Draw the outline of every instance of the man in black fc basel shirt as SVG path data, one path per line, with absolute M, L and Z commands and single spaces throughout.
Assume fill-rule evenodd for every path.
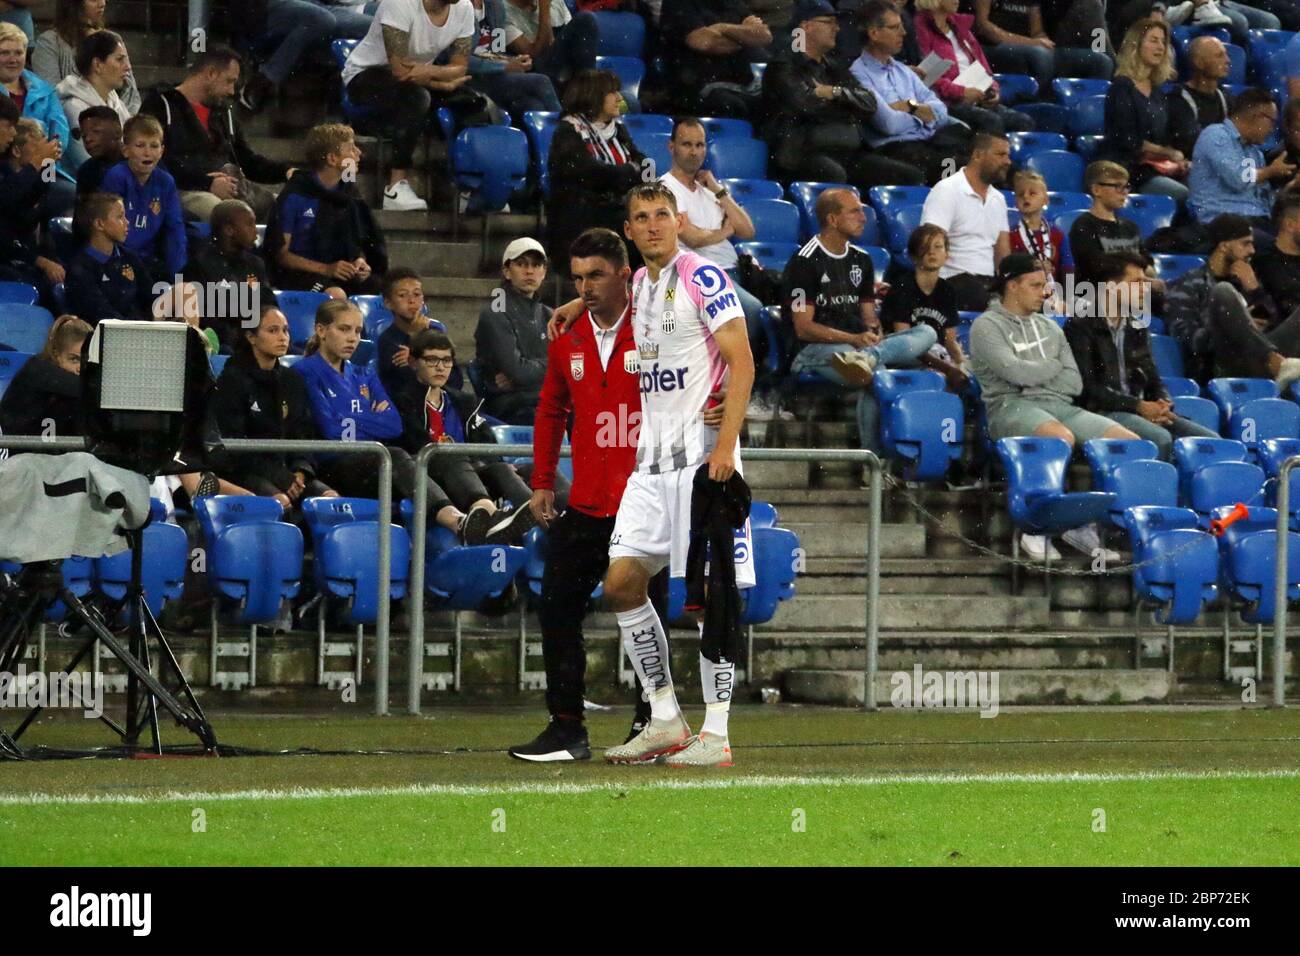
M 879 452 L 878 406 L 869 388 L 875 368 L 914 364 L 936 341 L 935 329 L 925 324 L 884 337 L 875 308 L 875 276 L 870 256 L 850 241 L 859 238 L 865 226 L 865 214 L 858 195 L 850 189 L 834 188 L 823 191 L 814 206 L 821 231 L 789 259 L 784 271 L 784 307 L 795 336 L 798 351 L 791 368 L 795 373 L 812 371 L 843 387 L 859 389 L 857 416 L 862 447 Z

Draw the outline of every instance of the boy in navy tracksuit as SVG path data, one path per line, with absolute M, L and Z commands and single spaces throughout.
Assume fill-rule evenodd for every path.
M 142 260 L 123 246 L 128 232 L 128 224 L 123 203 L 119 196 L 95 192 L 84 200 L 78 212 L 80 232 L 89 236 L 89 242 L 69 261 L 65 285 L 70 311 L 92 325 L 104 319 L 152 320 L 152 283 Z
M 163 151 L 163 132 L 156 118 L 141 113 L 127 121 L 124 128 L 124 160 L 113 167 L 104 176 L 100 190 L 123 197 L 129 226 L 125 247 L 145 261 L 154 280 L 171 283 L 181 274 L 187 257 L 187 246 L 179 195 L 173 177 L 159 166 Z

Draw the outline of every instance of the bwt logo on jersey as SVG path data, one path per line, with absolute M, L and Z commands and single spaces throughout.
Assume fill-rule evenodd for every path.
M 705 310 L 709 318 L 713 318 L 722 310 L 729 307 L 737 307 L 737 296 L 731 292 L 727 292 L 717 296 L 705 306 Z
M 698 267 L 691 279 L 692 284 L 696 286 L 706 298 L 715 296 L 727 287 L 727 278 L 720 268 L 714 265 L 706 264 Z
M 661 370 L 657 361 L 649 370 L 641 372 L 641 386 L 640 390 L 642 394 L 669 392 L 684 388 L 684 379 L 689 367 L 674 369 L 665 368 Z

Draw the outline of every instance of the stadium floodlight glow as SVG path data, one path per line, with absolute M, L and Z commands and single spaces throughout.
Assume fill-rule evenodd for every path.
M 188 326 L 182 323 L 106 320 L 96 327 L 90 344 L 90 361 L 102 365 L 99 402 L 100 409 L 113 411 L 184 413 Z

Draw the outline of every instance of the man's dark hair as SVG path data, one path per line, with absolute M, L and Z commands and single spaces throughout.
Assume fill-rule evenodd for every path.
M 1300 215 L 1300 190 L 1292 189 L 1284 189 L 1279 193 L 1272 210 L 1272 218 L 1275 231 L 1279 230 L 1283 221 L 1293 216 Z
M 409 267 L 397 267 L 389 270 L 383 278 L 381 285 L 381 296 L 386 299 L 391 295 L 398 282 L 409 280 L 418 280 L 422 279 L 417 271 Z
M 98 30 L 84 37 L 78 45 L 74 61 L 77 72 L 84 77 L 89 77 L 94 59 L 104 60 L 111 56 L 119 46 L 125 46 L 120 34 L 107 30 Z
M 122 197 L 112 193 L 102 192 L 93 192 L 80 201 L 74 216 L 77 232 L 80 236 L 89 237 L 92 232 L 94 221 L 106 218 L 114 205 L 123 203 Z
M 1253 87 L 1241 92 L 1234 101 L 1229 112 L 1230 117 L 1242 117 L 1258 109 L 1268 106 L 1276 107 L 1276 102 L 1271 91 Z
M 1144 272 L 1149 262 L 1144 255 L 1130 250 L 1121 250 L 1096 257 L 1093 269 L 1094 278 L 1099 282 L 1114 282 L 1122 279 L 1125 271 L 1132 266 Z
M 187 76 L 195 76 L 211 68 L 221 71 L 226 69 L 232 61 L 239 63 L 242 68 L 243 59 L 241 55 L 231 47 L 221 44 L 208 47 L 204 52 L 198 54 L 194 61 L 187 70 Z
M 7 96 L 0 96 L 0 120 L 15 125 L 21 117 L 21 112 L 11 98 Z
M 858 26 L 865 40 L 867 31 L 873 28 L 878 28 L 884 25 L 886 17 L 889 13 L 899 14 L 898 8 L 889 0 L 868 0 L 860 9 L 857 15 Z
M 78 117 L 78 126 L 83 126 L 89 121 L 100 121 L 111 122 L 121 126 L 121 118 L 115 110 L 107 106 L 92 106 L 82 111 Z
M 454 362 L 455 354 L 455 348 L 449 336 L 443 331 L 431 328 L 426 328 L 416 333 L 410 341 L 409 352 L 412 359 L 419 359 L 426 350 L 443 350 L 450 351 Z
M 573 76 L 565 90 L 562 104 L 565 112 L 577 114 L 591 120 L 600 113 L 605 97 L 610 93 L 621 90 L 621 81 L 615 73 L 605 70 L 583 70 Z
M 705 130 L 703 124 L 697 117 L 689 116 L 674 117 L 670 139 L 676 141 L 678 129 L 683 126 L 693 126 Z
M 628 256 L 626 246 L 622 238 L 610 229 L 598 227 L 588 229 L 575 238 L 570 246 L 569 252 L 571 259 L 599 257 L 607 261 L 618 270 L 628 265 Z
M 236 199 L 229 199 L 218 203 L 214 206 L 210 218 L 210 226 L 212 236 L 219 239 L 224 229 L 229 225 L 233 224 L 239 216 L 246 215 L 255 218 L 255 212 L 246 202 Z
M 971 152 L 986 150 L 999 141 L 1007 141 L 1006 135 L 982 130 L 975 133 L 972 139 L 971 148 Z

